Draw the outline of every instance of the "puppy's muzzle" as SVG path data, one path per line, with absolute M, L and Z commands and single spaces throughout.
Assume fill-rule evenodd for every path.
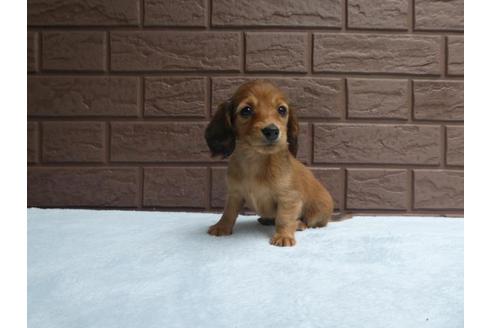
M 277 126 L 273 124 L 271 124 L 261 130 L 262 133 L 268 142 L 272 143 L 276 141 L 279 137 L 280 132 Z

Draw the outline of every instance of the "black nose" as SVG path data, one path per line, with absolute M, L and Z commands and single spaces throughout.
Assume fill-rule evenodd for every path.
M 270 141 L 274 141 L 278 138 L 279 134 L 279 129 L 273 124 L 271 124 L 261 130 L 263 134 L 269 142 Z

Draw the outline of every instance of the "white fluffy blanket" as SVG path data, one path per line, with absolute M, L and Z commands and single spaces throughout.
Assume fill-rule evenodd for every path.
M 206 234 L 207 227 L 219 219 L 217 214 L 116 211 L 62 210 L 29 209 L 28 214 L 28 323 L 31 328 L 96 328 L 247 327 L 399 327 L 437 327 L 450 328 L 463 326 L 463 220 L 447 218 L 391 217 L 360 217 L 329 225 L 325 228 L 298 232 L 296 247 L 281 248 L 268 245 L 274 227 L 261 226 L 252 215 L 240 217 L 232 237 L 211 237 Z

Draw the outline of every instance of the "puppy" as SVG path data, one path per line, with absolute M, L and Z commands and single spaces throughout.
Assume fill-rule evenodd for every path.
M 296 159 L 299 126 L 295 113 L 280 90 L 268 81 L 257 80 L 241 85 L 230 99 L 221 104 L 206 129 L 205 138 L 213 156 L 230 157 L 227 172 L 227 181 L 228 193 L 223 215 L 217 223 L 209 228 L 208 233 L 215 236 L 230 235 L 241 208 L 245 204 L 263 218 L 274 218 L 275 232 L 269 243 L 278 246 L 294 246 L 296 242 L 295 237 L 296 230 L 326 226 L 331 218 L 333 207 L 333 201 L 331 195 L 315 178 L 309 169 Z

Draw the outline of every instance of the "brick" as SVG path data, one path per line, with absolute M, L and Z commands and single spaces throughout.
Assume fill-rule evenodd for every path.
M 238 71 L 240 63 L 239 57 L 240 47 L 240 32 L 181 32 L 174 31 L 165 33 L 158 31 L 135 31 L 131 32 L 111 32 L 111 69 L 117 71 L 167 71 L 211 70 L 224 71 Z
M 261 71 L 298 72 L 307 72 L 307 34 L 303 33 L 261 33 L 251 32 L 246 34 L 246 70 L 250 72 Z
M 227 168 L 223 167 L 213 167 L 211 170 L 211 200 L 210 198 L 211 203 L 211 207 L 216 208 L 223 208 L 225 205 L 227 194 L 227 185 L 226 180 Z
M 105 123 L 101 122 L 43 122 L 43 161 L 50 162 L 104 162 L 104 155 Z
M 372 79 L 348 79 L 347 83 L 348 91 L 348 116 L 351 118 L 375 118 L 398 119 L 407 119 L 409 111 L 408 96 L 408 83 L 406 80 Z
M 414 170 L 414 205 L 415 209 L 449 209 L 462 210 L 464 207 L 464 176 L 463 171 L 445 170 Z
M 464 0 L 415 0 L 415 30 L 445 30 L 462 31 L 464 27 Z
M 314 33 L 313 67 L 315 72 L 343 72 L 366 73 L 393 73 L 416 74 L 440 74 L 440 36 L 418 36 L 386 34 L 340 34 Z
M 28 32 L 27 35 L 27 71 L 30 72 L 34 72 L 38 70 L 38 37 L 39 37 L 37 32 Z
M 341 0 L 306 0 L 302 1 L 292 0 L 282 0 L 273 2 L 266 0 L 256 0 L 253 6 L 250 1 L 246 0 L 226 1 L 228 0 L 214 0 L 212 7 L 212 24 L 216 26 L 280 26 L 299 27 L 303 26 L 310 27 L 341 27 Z
M 28 25 L 33 26 L 123 26 L 138 25 L 139 21 L 139 0 L 120 0 L 116 1 L 106 0 L 65 0 L 61 1 L 45 0 L 29 0 L 27 8 L 28 14 Z
M 106 60 L 105 56 L 106 48 L 105 33 L 96 31 L 88 32 L 72 31 L 70 32 L 43 32 L 42 62 L 43 69 L 50 70 L 94 71 L 104 71 Z
M 447 42 L 447 50 L 448 54 L 447 63 L 447 73 L 450 75 L 464 75 L 464 37 L 460 36 L 449 36 Z
M 33 163 L 38 161 L 38 146 L 39 130 L 38 123 L 36 122 L 28 122 L 27 125 L 27 162 L 29 163 Z
M 111 161 L 159 161 L 163 162 L 176 161 L 205 161 L 210 159 L 209 151 L 204 138 L 204 134 L 206 123 L 182 122 L 148 123 L 128 123 L 112 123 L 111 128 Z
M 446 163 L 449 165 L 455 165 L 464 166 L 464 130 L 463 126 L 448 126 L 446 129 L 447 140 L 446 155 Z
M 139 83 L 137 77 L 33 77 L 28 77 L 28 115 L 47 116 L 137 116 L 138 110 L 138 87 Z
M 334 208 L 339 209 L 344 207 L 344 171 L 338 168 L 309 168 L 318 180 L 330 193 L 333 199 L 335 204 Z
M 144 193 L 143 202 L 144 206 L 179 207 L 192 207 L 205 208 L 207 185 L 207 168 L 177 167 L 169 167 L 167 168 L 144 168 Z
M 206 78 L 171 77 L 167 78 L 159 77 L 145 78 L 145 116 L 183 116 L 204 117 L 206 108 L 205 100 L 206 96 Z
M 304 118 L 340 118 L 344 103 L 344 88 L 342 79 L 322 78 L 270 78 L 268 80 L 277 85 L 285 94 L 288 99 L 290 105 L 296 112 L 299 117 Z M 256 78 L 236 77 L 218 77 L 212 79 L 212 105 L 214 110 L 222 102 L 228 99 L 241 84 Z
M 138 198 L 137 177 L 137 168 L 64 168 L 60 167 L 52 168 L 38 168 L 30 167 L 28 170 L 28 206 L 57 207 L 83 206 L 100 207 L 136 207 Z
M 145 25 L 152 26 L 206 26 L 205 5 L 205 0 L 145 0 Z
M 373 163 L 402 164 L 439 164 L 440 140 L 440 126 L 401 125 L 379 124 L 314 124 L 314 163 Z
M 462 81 L 414 81 L 414 119 L 419 120 L 459 121 L 464 120 L 464 86 Z
M 407 174 L 406 170 L 390 169 L 347 169 L 347 208 L 355 210 L 358 209 L 382 209 L 397 210 L 406 209 L 407 199 Z
M 408 4 L 407 0 L 348 0 L 347 5 L 347 14 L 348 28 L 387 29 L 407 29 L 407 24 Z

